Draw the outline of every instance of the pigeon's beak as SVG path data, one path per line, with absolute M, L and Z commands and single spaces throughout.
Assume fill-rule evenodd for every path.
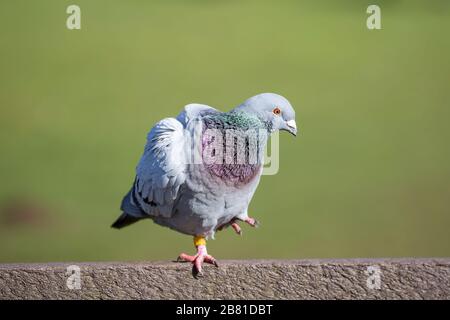
M 295 137 L 297 134 L 297 126 L 295 120 L 288 120 L 290 121 L 286 121 L 287 131 L 294 135 Z

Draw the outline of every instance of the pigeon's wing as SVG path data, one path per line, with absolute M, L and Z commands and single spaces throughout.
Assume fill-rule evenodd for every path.
M 178 120 L 183 124 L 185 128 L 187 128 L 189 123 L 197 118 L 198 118 L 205 114 L 212 113 L 217 113 L 221 111 L 218 111 L 218 110 L 207 105 L 192 103 L 194 104 L 189 104 L 185 106 L 183 111 L 177 116 L 177 120 Z
M 157 123 L 151 130 L 148 135 L 144 153 L 136 169 L 136 177 L 134 185 L 131 191 L 131 200 L 135 206 L 142 210 L 146 215 L 153 216 L 171 217 L 173 204 L 177 196 L 180 187 L 185 181 L 185 169 L 186 163 L 184 156 L 187 147 L 183 124 L 176 119 L 172 118 L 166 118 Z
M 195 104 L 186 105 L 182 112 L 175 118 L 167 118 L 162 120 L 155 125 L 148 134 L 146 146 L 142 157 L 137 167 L 134 185 L 122 202 L 122 210 L 129 216 L 140 218 L 158 216 L 168 218 L 172 215 L 174 204 L 177 198 L 181 186 L 185 183 L 186 177 L 186 170 L 190 148 L 189 131 L 186 130 L 190 121 L 199 117 L 202 112 L 216 112 L 218 111 L 205 105 Z

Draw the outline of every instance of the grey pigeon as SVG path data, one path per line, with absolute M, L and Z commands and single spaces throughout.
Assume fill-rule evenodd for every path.
M 122 214 L 111 226 L 119 229 L 142 219 L 149 218 L 158 224 L 188 235 L 194 236 L 194 243 L 197 249 L 197 254 L 193 256 L 182 253 L 178 260 L 192 262 L 194 275 L 201 273 L 203 261 L 217 266 L 217 261 L 206 252 L 206 239 L 213 238 L 216 231 L 231 226 L 238 234 L 242 233 L 237 221 L 243 221 L 255 227 L 258 221 L 248 216 L 247 209 L 259 182 L 263 167 L 263 155 L 269 134 L 277 130 L 285 130 L 296 136 L 295 112 L 289 102 L 282 96 L 271 93 L 264 93 L 252 97 L 228 112 L 221 112 L 207 105 L 190 104 L 175 118 L 167 118 L 160 121 L 149 132 L 145 149 L 136 170 L 136 177 L 131 189 L 124 198 L 121 205 Z

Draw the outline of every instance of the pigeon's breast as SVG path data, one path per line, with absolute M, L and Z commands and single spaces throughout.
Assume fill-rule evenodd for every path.
M 254 165 L 235 165 L 213 164 L 211 165 L 206 165 L 208 172 L 221 180 L 227 184 L 232 184 L 237 187 L 242 185 L 246 185 L 252 181 L 257 175 L 260 170 L 260 166 Z
M 201 144 L 201 155 L 203 164 L 207 172 L 217 178 L 224 183 L 228 185 L 232 184 L 237 187 L 245 185 L 251 182 L 260 172 L 263 157 L 262 156 L 264 147 L 263 140 L 267 138 L 261 135 L 261 132 L 257 129 L 243 129 L 230 126 L 216 127 L 207 125 L 202 133 Z

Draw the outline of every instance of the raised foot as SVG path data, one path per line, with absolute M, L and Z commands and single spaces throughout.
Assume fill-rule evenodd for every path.
M 258 227 L 260 224 L 256 219 L 249 217 L 244 220 L 247 224 L 248 224 L 253 227 Z
M 242 231 L 240 227 L 237 222 L 232 222 L 231 225 L 234 230 L 238 235 L 242 235 Z

